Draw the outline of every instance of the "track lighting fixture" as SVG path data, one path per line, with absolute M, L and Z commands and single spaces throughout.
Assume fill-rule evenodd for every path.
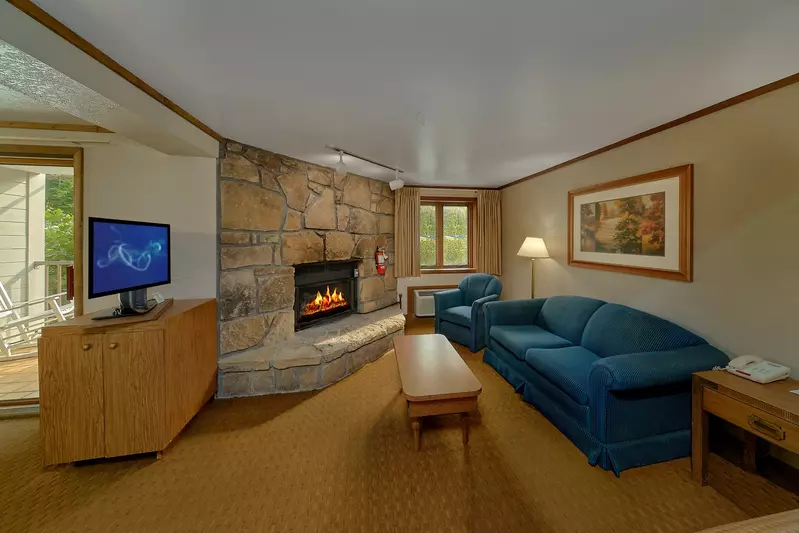
M 335 167 L 335 173 L 336 177 L 343 178 L 347 173 L 347 167 L 343 160 L 344 151 L 338 151 L 339 157 L 339 161 Z

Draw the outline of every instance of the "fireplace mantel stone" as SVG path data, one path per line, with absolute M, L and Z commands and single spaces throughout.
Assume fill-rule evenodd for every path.
M 405 319 L 398 304 L 366 314 L 352 314 L 333 322 L 321 324 L 298 332 L 290 339 L 224 358 L 219 363 L 220 378 L 219 397 L 234 397 L 317 390 L 326 387 L 356 371 L 368 363 L 377 359 L 391 349 L 393 336 L 404 334 Z
M 360 262 L 356 312 L 367 313 L 392 306 L 397 303 L 397 280 L 394 276 L 394 194 L 386 182 L 351 174 L 335 177 L 334 170 L 231 141 L 220 145 L 219 200 L 219 303 L 220 371 L 235 361 L 280 360 L 263 355 L 292 341 L 294 334 L 294 267 L 306 263 L 352 259 Z M 390 257 L 386 271 L 382 276 L 376 272 L 374 256 L 376 247 L 385 248 Z M 293 377 L 301 375 L 304 383 L 313 379 L 312 372 L 293 367 Z M 270 366 L 266 371 L 289 369 Z M 225 389 L 220 372 L 220 391 Z M 272 381 L 278 389 L 282 382 Z

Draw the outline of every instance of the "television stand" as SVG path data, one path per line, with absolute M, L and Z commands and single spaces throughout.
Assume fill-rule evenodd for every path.
M 126 308 L 122 306 L 112 309 L 110 313 L 94 316 L 93 315 L 92 320 L 104 320 L 136 316 L 141 316 L 145 315 L 154 309 L 158 305 L 155 300 L 150 300 L 148 303 L 147 308 L 139 310 L 131 308 Z
M 119 293 L 119 307 L 112 310 L 110 314 L 100 314 L 93 316 L 92 320 L 103 320 L 134 316 L 138 316 L 146 314 L 156 307 L 157 303 L 153 300 L 148 300 L 147 295 L 147 288 L 143 289 L 138 289 Z
M 84 316 L 92 321 L 102 321 L 114 319 L 114 324 L 131 324 L 156 320 L 172 305 L 174 299 L 168 299 L 159 304 L 152 300 L 153 305 L 148 305 L 148 309 L 143 312 L 136 312 L 124 314 L 117 314 L 120 308 L 108 309 Z
M 42 442 L 42 458 L 45 465 L 163 451 L 217 390 L 217 305 L 214 299 L 199 300 L 166 300 L 145 316 L 121 318 L 113 321 L 93 322 L 86 314 L 67 321 L 55 322 L 43 328 L 39 346 L 39 363 L 42 374 L 40 386 L 40 434 Z

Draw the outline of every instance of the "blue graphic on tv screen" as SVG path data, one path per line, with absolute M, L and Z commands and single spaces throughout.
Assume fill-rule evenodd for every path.
M 92 259 L 93 277 L 92 293 L 122 292 L 133 287 L 162 284 L 169 280 L 168 237 L 169 228 L 163 227 L 121 223 L 97 222 L 93 226 L 93 255 Z

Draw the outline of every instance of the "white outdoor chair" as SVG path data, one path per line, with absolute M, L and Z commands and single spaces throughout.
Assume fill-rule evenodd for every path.
M 35 346 L 42 329 L 48 323 L 66 320 L 74 316 L 74 305 L 60 306 L 58 301 L 65 293 L 57 294 L 16 304 L 13 303 L 4 285 L 0 281 L 0 357 L 8 357 L 12 355 L 12 349 L 18 349 Z M 40 304 L 46 304 L 46 310 L 42 312 L 32 312 L 31 307 Z M 34 349 L 28 352 L 21 352 L 13 355 L 28 355 L 37 351 Z

